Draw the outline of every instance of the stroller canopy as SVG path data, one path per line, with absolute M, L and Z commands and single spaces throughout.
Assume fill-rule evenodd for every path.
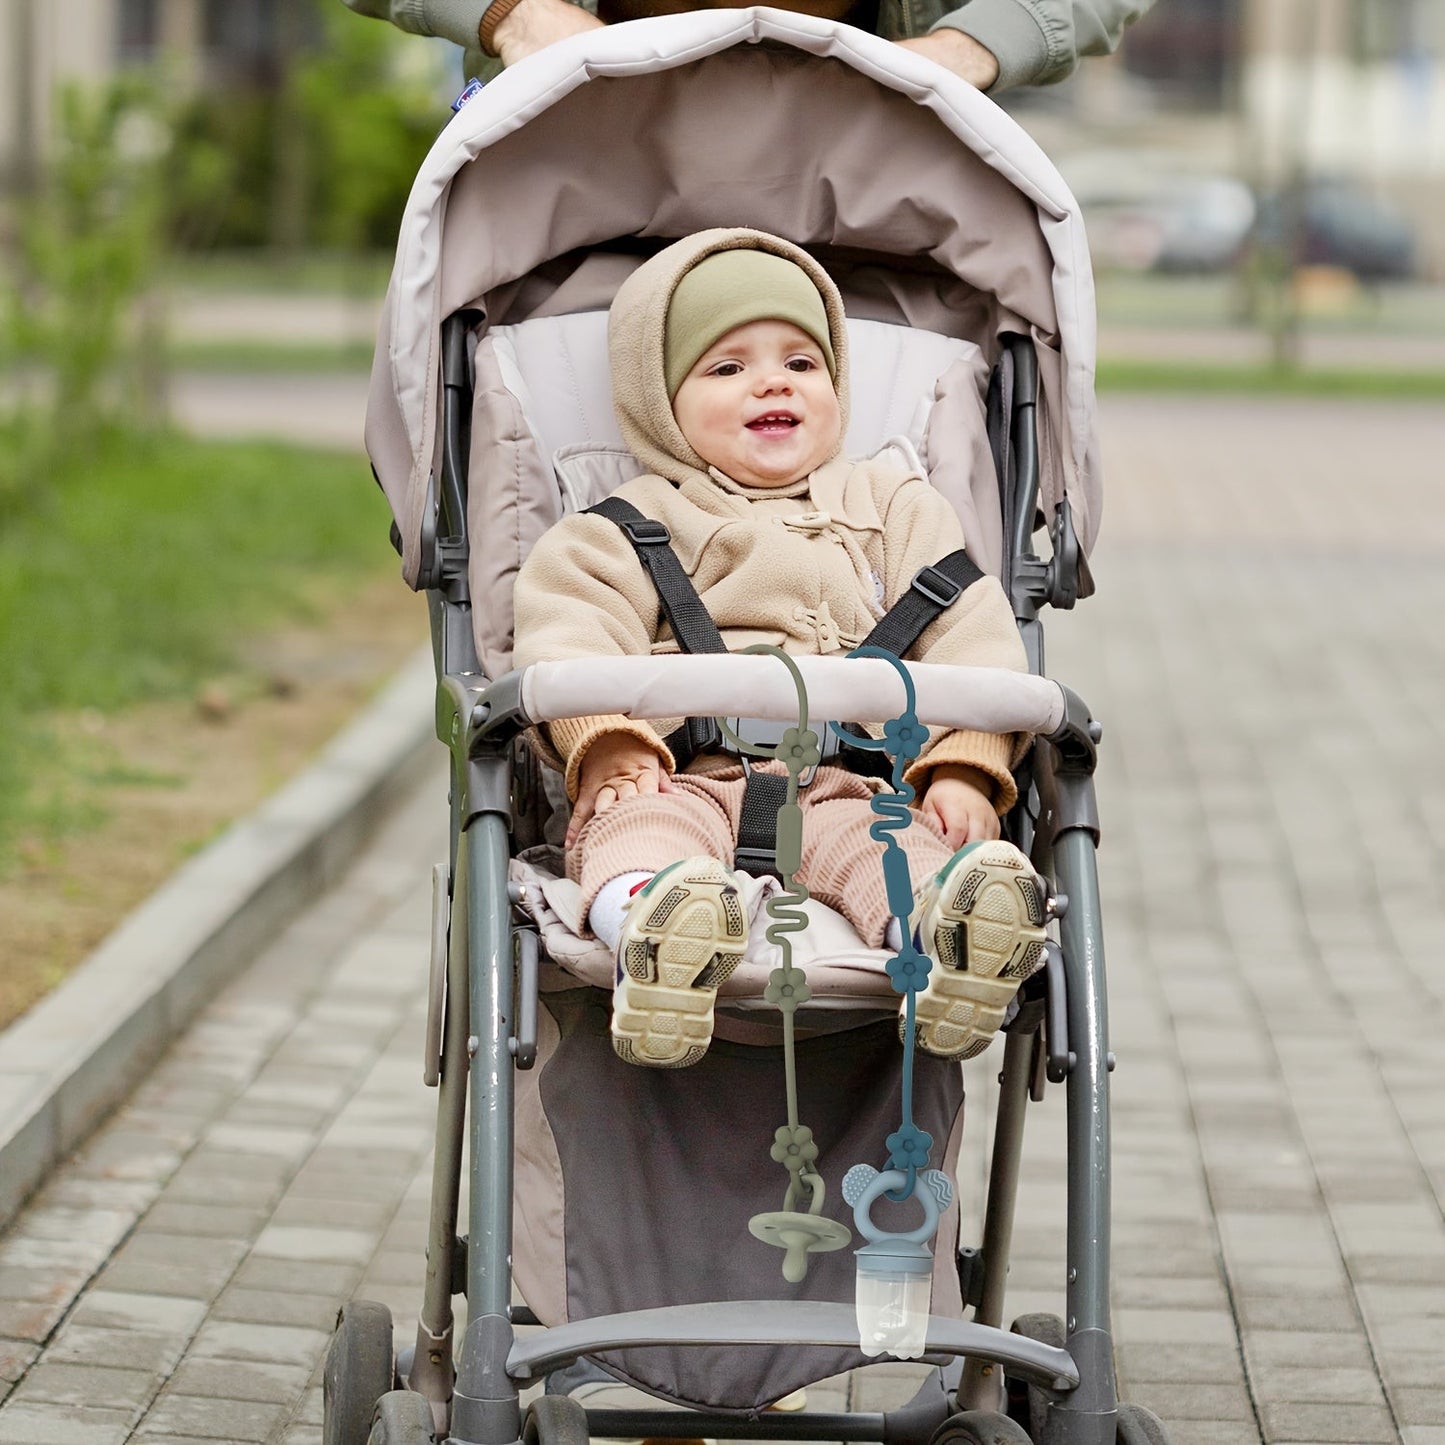
M 550 47 L 502 74 L 464 106 L 435 142 L 412 187 L 382 318 L 368 407 L 366 445 L 401 532 L 404 576 L 415 586 L 428 484 L 439 448 L 440 324 L 452 311 L 473 306 L 490 323 L 606 307 L 629 266 L 592 268 L 587 285 L 576 285 L 578 260 L 610 246 L 661 243 L 706 227 L 746 225 L 780 234 L 814 251 L 839 280 L 850 313 L 975 340 L 994 358 L 1000 332 L 1025 331 L 1038 343 L 1041 384 L 1041 482 L 1047 511 L 1067 494 L 1084 548 L 1095 539 L 1100 508 L 1093 389 L 1095 335 L 1092 280 L 1078 207 L 1048 158 L 1011 118 L 971 86 L 918 55 L 858 30 L 792 12 L 758 9 L 704 11 L 607 27 Z

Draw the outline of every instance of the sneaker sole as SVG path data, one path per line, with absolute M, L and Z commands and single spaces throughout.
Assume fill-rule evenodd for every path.
M 981 1053 L 993 1039 L 1021 982 L 1045 963 L 1044 898 L 1037 879 L 1021 853 L 1011 845 L 992 841 L 971 852 L 957 875 L 940 888 L 920 920 L 920 938 L 931 941 L 934 966 L 916 1004 L 919 1046 L 933 1054 L 961 1060 Z
M 615 1053 L 627 1063 L 657 1068 L 689 1067 L 703 1057 L 712 1038 L 716 989 L 739 966 L 747 942 L 747 922 L 738 888 L 727 867 L 715 860 L 699 858 L 663 871 L 632 903 L 619 944 L 622 974 L 614 989 L 611 1035 Z

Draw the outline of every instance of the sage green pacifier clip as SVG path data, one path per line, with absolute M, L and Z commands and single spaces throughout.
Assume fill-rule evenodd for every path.
M 782 761 L 788 773 L 786 797 L 776 816 L 776 860 L 785 891 L 769 899 L 765 907 L 771 921 L 765 935 L 781 952 L 781 964 L 773 970 L 764 996 L 782 1015 L 787 1123 L 776 1130 L 770 1157 L 787 1169 L 789 1177 L 782 1210 L 756 1214 L 749 1222 L 749 1230 L 757 1239 L 786 1250 L 781 1272 L 788 1283 L 800 1283 L 807 1275 L 809 1254 L 834 1251 L 852 1242 L 848 1227 L 822 1215 L 827 1186 L 814 1165 L 819 1151 L 810 1128 L 798 1120 L 794 1014 L 811 997 L 804 970 L 793 965 L 791 935 L 807 928 L 807 917 L 801 906 L 808 898 L 808 889 L 794 878 L 801 865 L 802 813 L 797 797 L 803 774 L 817 767 L 822 758 L 818 734 L 809 728 L 806 686 L 794 661 L 778 647 L 760 643 L 742 651 L 774 655 L 787 666 L 795 685 L 799 702 L 797 727 L 787 729 L 775 747 L 747 743 L 721 718 L 718 723 L 731 744 L 746 757 Z M 800 1208 L 806 1194 L 807 1209 Z

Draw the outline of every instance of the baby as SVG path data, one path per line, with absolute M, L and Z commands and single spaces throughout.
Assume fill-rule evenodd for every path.
M 614 494 L 669 530 L 672 547 L 730 651 L 763 641 L 795 654 L 842 655 L 858 645 L 920 570 L 964 545 L 959 518 L 923 476 L 897 461 L 846 462 L 840 455 L 846 420 L 846 338 L 842 300 L 827 273 L 797 246 L 761 232 L 708 230 L 666 247 L 620 288 L 608 318 L 613 394 L 624 439 L 649 473 L 625 484 Z M 750 929 L 733 869 L 745 780 L 737 759 L 706 753 L 678 769 L 664 725 L 599 715 L 548 724 L 541 739 L 548 762 L 562 769 L 573 809 L 566 837 L 568 875 L 579 882 L 590 929 L 618 955 L 611 1038 L 622 1060 L 662 1068 L 695 1064 L 710 1043 L 717 986 L 739 965 Z M 904 776 L 917 792 L 914 821 L 898 835 L 915 884 L 914 939 L 935 962 L 917 1005 L 919 1046 L 946 1057 L 964 1058 L 987 1046 L 1019 984 L 1044 961 L 1042 892 L 1024 855 L 1000 838 L 999 817 L 1017 797 L 1011 770 L 1028 739 L 937 728 Z M 562 519 L 534 547 L 515 583 L 515 663 L 678 651 L 649 575 L 619 525 L 585 512 Z M 895 946 L 870 800 L 886 783 L 828 764 L 802 792 L 803 846 L 798 882 L 848 919 L 868 946 Z M 928 625 L 905 656 L 915 660 L 1024 669 L 1026 657 L 1000 583 L 985 575 Z

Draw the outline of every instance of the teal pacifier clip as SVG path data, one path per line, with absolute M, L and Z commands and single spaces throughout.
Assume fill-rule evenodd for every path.
M 916 716 L 913 678 L 896 655 L 867 644 L 848 655 L 886 659 L 899 672 L 905 689 L 905 710 L 885 725 L 882 739 L 860 737 L 829 724 L 852 747 L 885 752 L 890 756 L 892 793 L 874 795 L 871 808 L 879 815 L 868 831 L 884 848 L 882 863 L 889 907 L 900 928 L 901 945 L 886 967 L 893 989 L 904 996 L 903 1064 L 901 1086 L 902 1117 L 899 1128 L 887 1138 L 888 1168 L 881 1172 L 866 1163 L 854 1166 L 844 1178 L 843 1195 L 854 1208 L 855 1225 L 869 1243 L 857 1251 L 856 1307 L 861 1349 L 866 1356 L 886 1352 L 900 1358 L 917 1358 L 925 1347 L 933 1264 L 928 1244 L 936 1233 L 939 1217 L 952 1201 L 953 1186 L 945 1172 L 928 1168 L 933 1138 L 913 1122 L 913 1069 L 916 1050 L 916 994 L 925 987 L 933 961 L 916 947 L 909 924 L 914 900 L 906 853 L 891 835 L 910 826 L 914 788 L 903 780 L 907 764 L 919 755 L 928 735 Z M 914 1198 L 924 1210 L 924 1222 L 910 1232 L 890 1232 L 875 1226 L 870 1210 L 883 1197 L 898 1203 Z
M 807 928 L 807 917 L 802 908 L 809 891 L 793 877 L 801 865 L 802 813 L 797 800 L 802 774 L 815 768 L 821 760 L 818 734 L 809 728 L 806 686 L 794 661 L 776 645 L 757 644 L 741 651 L 774 655 L 789 668 L 798 696 L 798 722 L 772 747 L 744 742 L 722 718 L 718 724 L 733 746 L 746 756 L 781 761 L 787 770 L 787 791 L 776 820 L 776 860 L 785 890 L 765 904 L 771 921 L 765 936 L 781 951 L 781 965 L 772 971 L 764 997 L 782 1013 L 787 1123 L 776 1130 L 770 1156 L 788 1170 L 789 1178 L 782 1210 L 757 1214 L 749 1222 L 750 1232 L 758 1239 L 786 1250 L 781 1273 L 789 1283 L 799 1283 L 806 1277 L 809 1254 L 837 1250 L 852 1241 L 847 1227 L 822 1215 L 827 1188 L 815 1165 L 819 1150 L 810 1129 L 798 1119 L 794 1014 L 811 997 L 804 971 L 793 965 L 791 935 Z M 799 1208 L 807 1194 L 807 1209 Z

